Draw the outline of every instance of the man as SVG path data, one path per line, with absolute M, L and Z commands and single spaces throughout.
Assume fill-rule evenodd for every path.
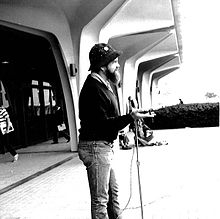
M 64 136 L 62 137 L 66 138 L 67 142 L 71 141 L 70 140 L 70 136 L 66 133 L 66 127 L 63 127 L 63 130 L 59 130 L 58 127 L 59 126 L 63 125 L 65 126 L 64 120 L 63 117 L 63 112 L 60 106 L 59 105 L 55 105 L 53 108 L 52 121 L 51 120 L 52 124 L 53 136 L 53 140 L 52 144 L 58 144 L 59 142 L 58 138 L 61 136 Z
M 78 149 L 79 157 L 87 168 L 87 174 L 89 183 L 91 199 L 91 209 L 92 219 L 112 219 L 121 218 L 120 214 L 121 214 L 118 201 L 118 186 L 116 182 L 115 173 L 111 164 L 113 156 L 113 144 L 118 135 L 118 132 L 136 119 L 147 117 L 150 114 L 144 114 L 139 110 L 135 109 L 129 114 L 120 116 L 119 112 L 117 99 L 110 85 L 110 83 L 117 85 L 120 80 L 119 66 L 118 58 L 121 54 L 121 52 L 116 50 L 107 44 L 101 43 L 93 46 L 89 54 L 91 75 L 89 74 L 80 93 L 79 102 L 79 116 L 81 124 Z

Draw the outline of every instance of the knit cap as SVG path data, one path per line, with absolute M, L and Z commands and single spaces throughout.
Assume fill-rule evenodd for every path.
M 92 48 L 89 53 L 90 66 L 89 70 L 91 70 L 95 68 L 99 68 L 107 65 L 122 54 L 122 52 L 120 51 L 115 50 L 113 47 L 108 44 L 102 43 L 98 43 L 100 44 L 95 44 Z

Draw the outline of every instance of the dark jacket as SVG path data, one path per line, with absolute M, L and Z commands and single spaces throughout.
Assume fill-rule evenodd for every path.
M 79 101 L 79 116 L 81 124 L 79 140 L 104 140 L 112 142 L 116 139 L 119 131 L 124 128 L 134 120 L 130 114 L 121 116 L 119 114 L 117 99 L 116 97 L 104 84 L 93 78 L 89 75 L 86 80 L 80 94 Z

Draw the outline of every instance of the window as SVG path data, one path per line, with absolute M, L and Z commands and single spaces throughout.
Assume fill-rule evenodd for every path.
M 55 104 L 55 100 L 54 102 L 53 97 L 52 87 L 49 82 L 44 82 L 40 81 L 32 80 L 31 86 L 32 88 L 32 92 L 30 97 L 29 98 L 28 106 L 30 110 L 32 115 L 36 116 L 40 116 L 43 113 L 46 115 L 48 114 L 52 114 L 52 108 Z M 44 112 L 41 110 L 44 109 Z

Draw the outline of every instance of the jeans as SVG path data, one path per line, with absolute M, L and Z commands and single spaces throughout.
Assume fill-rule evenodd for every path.
M 89 141 L 87 142 L 85 141 L 79 143 L 78 149 L 79 157 L 83 162 L 86 167 L 90 190 L 91 200 L 91 211 L 92 219 L 121 219 L 120 215 L 120 211 L 118 199 L 118 185 L 116 181 L 114 169 L 112 168 L 113 152 L 112 144 L 108 143 L 104 141 L 93 141 L 95 142 Z

